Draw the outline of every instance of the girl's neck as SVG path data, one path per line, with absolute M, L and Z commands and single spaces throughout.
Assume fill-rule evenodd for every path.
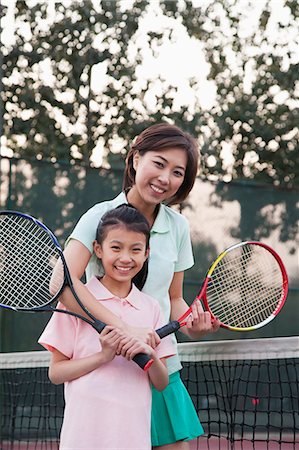
M 99 278 L 100 282 L 115 296 L 119 298 L 126 298 L 129 294 L 132 288 L 132 284 L 131 281 L 127 282 L 118 282 L 109 278 L 105 275 L 101 278 Z
M 135 207 L 137 209 L 143 214 L 148 221 L 151 228 L 157 216 L 159 210 L 160 204 L 157 205 L 153 204 L 149 204 L 143 201 L 143 199 L 139 196 L 137 191 L 136 191 L 133 186 L 126 194 L 127 199 L 128 203 Z

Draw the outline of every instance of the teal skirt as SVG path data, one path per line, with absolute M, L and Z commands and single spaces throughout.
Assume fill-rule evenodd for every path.
M 152 409 L 151 428 L 152 446 L 159 446 L 173 443 L 179 441 L 191 441 L 204 433 L 194 406 L 189 394 L 186 389 L 180 377 L 179 371 L 169 376 L 169 384 L 161 393 L 152 387 Z

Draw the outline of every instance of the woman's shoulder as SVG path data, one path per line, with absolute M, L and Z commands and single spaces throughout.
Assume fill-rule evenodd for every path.
M 125 197 L 123 193 L 122 193 L 117 196 L 117 197 L 110 200 L 105 200 L 101 202 L 99 202 L 94 205 L 85 212 L 82 217 L 84 216 L 87 217 L 92 217 L 94 216 L 99 217 L 101 216 L 108 211 L 125 202 Z
M 189 223 L 187 219 L 182 213 L 171 207 L 164 205 L 162 205 L 163 210 L 169 221 L 172 226 L 182 227 L 186 228 L 185 227 L 189 228 Z
M 131 294 L 138 298 L 142 305 L 146 304 L 151 305 L 157 307 L 159 307 L 159 301 L 155 298 L 148 294 L 142 291 L 134 284 L 132 286 Z

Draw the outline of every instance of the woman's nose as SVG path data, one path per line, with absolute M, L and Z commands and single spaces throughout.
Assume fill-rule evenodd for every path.
M 169 182 L 170 176 L 169 171 L 165 170 L 160 173 L 158 178 L 160 182 L 164 184 L 168 184 Z

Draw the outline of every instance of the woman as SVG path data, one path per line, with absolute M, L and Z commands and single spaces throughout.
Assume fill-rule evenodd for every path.
M 85 271 L 88 280 L 95 275 L 102 276 L 103 272 L 93 251 L 92 244 L 95 238 L 98 221 L 105 212 L 123 203 L 130 203 L 146 217 L 151 227 L 150 248 L 148 275 L 143 291 L 158 300 L 164 313 L 165 321 L 178 319 L 186 310 L 188 306 L 183 298 L 183 284 L 184 272 L 194 264 L 188 221 L 183 216 L 168 206 L 184 202 L 194 184 L 198 168 L 198 149 L 194 139 L 177 127 L 164 122 L 147 128 L 133 142 L 126 161 L 123 190 L 115 199 L 97 204 L 83 215 L 70 236 L 66 246 L 65 255 L 75 287 L 80 297 L 95 316 L 106 323 L 122 328 L 126 332 L 142 338 L 154 348 L 161 340 L 152 330 L 130 327 L 118 317 L 114 316 L 103 306 L 96 303 L 94 297 L 89 293 L 80 280 Z M 187 450 L 189 441 L 203 433 L 191 400 L 179 376 L 180 362 L 177 355 L 167 361 L 170 378 L 169 386 L 163 391 L 159 393 L 153 389 L 152 424 L 152 444 L 155 448 L 171 450 Z M 219 328 L 219 321 L 212 322 L 210 314 L 204 311 L 199 301 L 193 307 L 193 316 L 181 331 L 192 339 L 198 339 L 208 332 L 215 331 Z M 61 300 L 69 308 L 76 309 L 70 293 L 66 292 Z M 175 407 L 175 401 L 180 403 L 180 408 Z

